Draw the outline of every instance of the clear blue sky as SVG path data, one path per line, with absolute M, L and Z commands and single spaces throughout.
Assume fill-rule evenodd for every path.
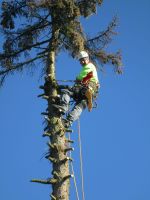
M 90 34 L 94 34 L 99 30 L 103 30 L 110 21 L 114 14 L 118 15 L 120 19 L 120 24 L 118 28 L 119 35 L 114 40 L 109 48 L 109 51 L 114 51 L 118 49 L 122 49 L 123 59 L 125 70 L 124 74 L 120 76 L 115 75 L 110 66 L 106 66 L 106 73 L 98 73 L 101 81 L 101 87 L 100 96 L 98 100 L 98 108 L 91 113 L 85 111 L 81 118 L 81 128 L 83 151 L 85 186 L 85 190 L 86 200 L 150 200 L 150 104 L 150 93 L 149 89 L 150 83 L 150 62 L 149 58 L 150 48 L 150 21 L 150 11 L 150 0 L 136 1 L 104 0 L 104 4 L 97 15 L 83 21 L 84 28 Z M 33 178 L 46 178 L 50 177 L 51 166 L 47 160 L 41 158 L 47 149 L 46 143 L 47 139 L 42 139 L 43 126 L 42 124 L 43 120 L 40 114 L 46 107 L 46 103 L 42 100 L 36 97 L 41 92 L 38 87 L 43 81 L 37 71 L 33 77 L 27 75 L 26 73 L 18 74 L 8 78 L 4 86 L 0 91 L 0 195 L 0 199 L 3 200 L 13 199 L 18 200 L 44 200 L 49 199 L 49 186 L 30 183 L 29 180 Z M 74 79 L 76 75 L 80 70 L 80 66 L 78 62 L 68 57 L 67 55 L 61 54 L 57 60 L 57 75 L 58 79 Z M 77 139 L 77 125 L 75 122 L 72 137 L 76 142 L 74 145 L 75 149 L 73 154 L 75 170 L 80 187 L 79 166 L 79 153 Z M 73 184 L 71 187 L 71 200 L 75 199 L 75 194 Z

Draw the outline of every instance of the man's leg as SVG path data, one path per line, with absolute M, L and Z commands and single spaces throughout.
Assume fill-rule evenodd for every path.
M 71 126 L 73 122 L 77 120 L 80 116 L 83 110 L 86 108 L 87 104 L 86 100 L 82 100 L 74 106 L 72 110 L 68 115 L 65 121 L 65 126 L 67 127 Z
M 70 97 L 71 99 L 72 93 L 71 91 L 67 89 L 63 89 L 61 93 L 60 100 L 60 101 L 59 105 L 55 104 L 53 104 L 53 107 L 57 109 L 59 112 L 64 114 L 68 111 L 69 107 Z

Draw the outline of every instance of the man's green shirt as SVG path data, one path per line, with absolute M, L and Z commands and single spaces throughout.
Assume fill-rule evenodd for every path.
M 96 83 L 99 83 L 97 72 L 96 68 L 92 63 L 88 63 L 88 64 L 83 66 L 81 72 L 80 73 L 76 78 L 77 80 L 82 81 L 84 77 L 85 78 L 86 77 L 88 73 L 92 72 L 93 73 L 93 77 L 89 80 Z

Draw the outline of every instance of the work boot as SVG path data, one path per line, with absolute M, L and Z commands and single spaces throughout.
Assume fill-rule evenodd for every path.
M 52 104 L 53 107 L 56 111 L 57 112 L 63 115 L 67 112 L 66 111 L 64 107 L 60 105 Z

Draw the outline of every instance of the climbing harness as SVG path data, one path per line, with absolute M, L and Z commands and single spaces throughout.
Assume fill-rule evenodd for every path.
M 99 84 L 97 84 L 93 82 L 88 82 L 84 84 L 78 84 L 74 86 L 75 90 L 77 90 L 77 95 L 76 99 L 79 100 L 77 99 L 82 99 L 86 98 L 87 100 L 87 106 L 89 111 L 92 111 L 92 108 L 96 108 L 97 106 L 96 99 L 97 99 L 99 87 L 100 87 Z M 94 107 L 93 105 L 94 103 Z
M 67 89 L 73 92 L 73 99 L 75 100 L 70 103 L 73 103 L 75 101 L 78 102 L 84 99 L 88 100 L 87 101 L 87 106 L 89 111 L 92 111 L 92 108 L 97 108 L 97 104 L 96 100 L 97 100 L 98 93 L 100 86 L 97 82 L 97 84 L 93 82 L 88 82 L 84 84 L 84 83 L 82 84 L 81 82 L 77 82 L 72 80 L 58 80 L 56 81 L 67 82 L 75 82 L 74 86 L 64 85 L 59 85 L 59 89 L 61 94 L 61 90 L 66 89 Z

